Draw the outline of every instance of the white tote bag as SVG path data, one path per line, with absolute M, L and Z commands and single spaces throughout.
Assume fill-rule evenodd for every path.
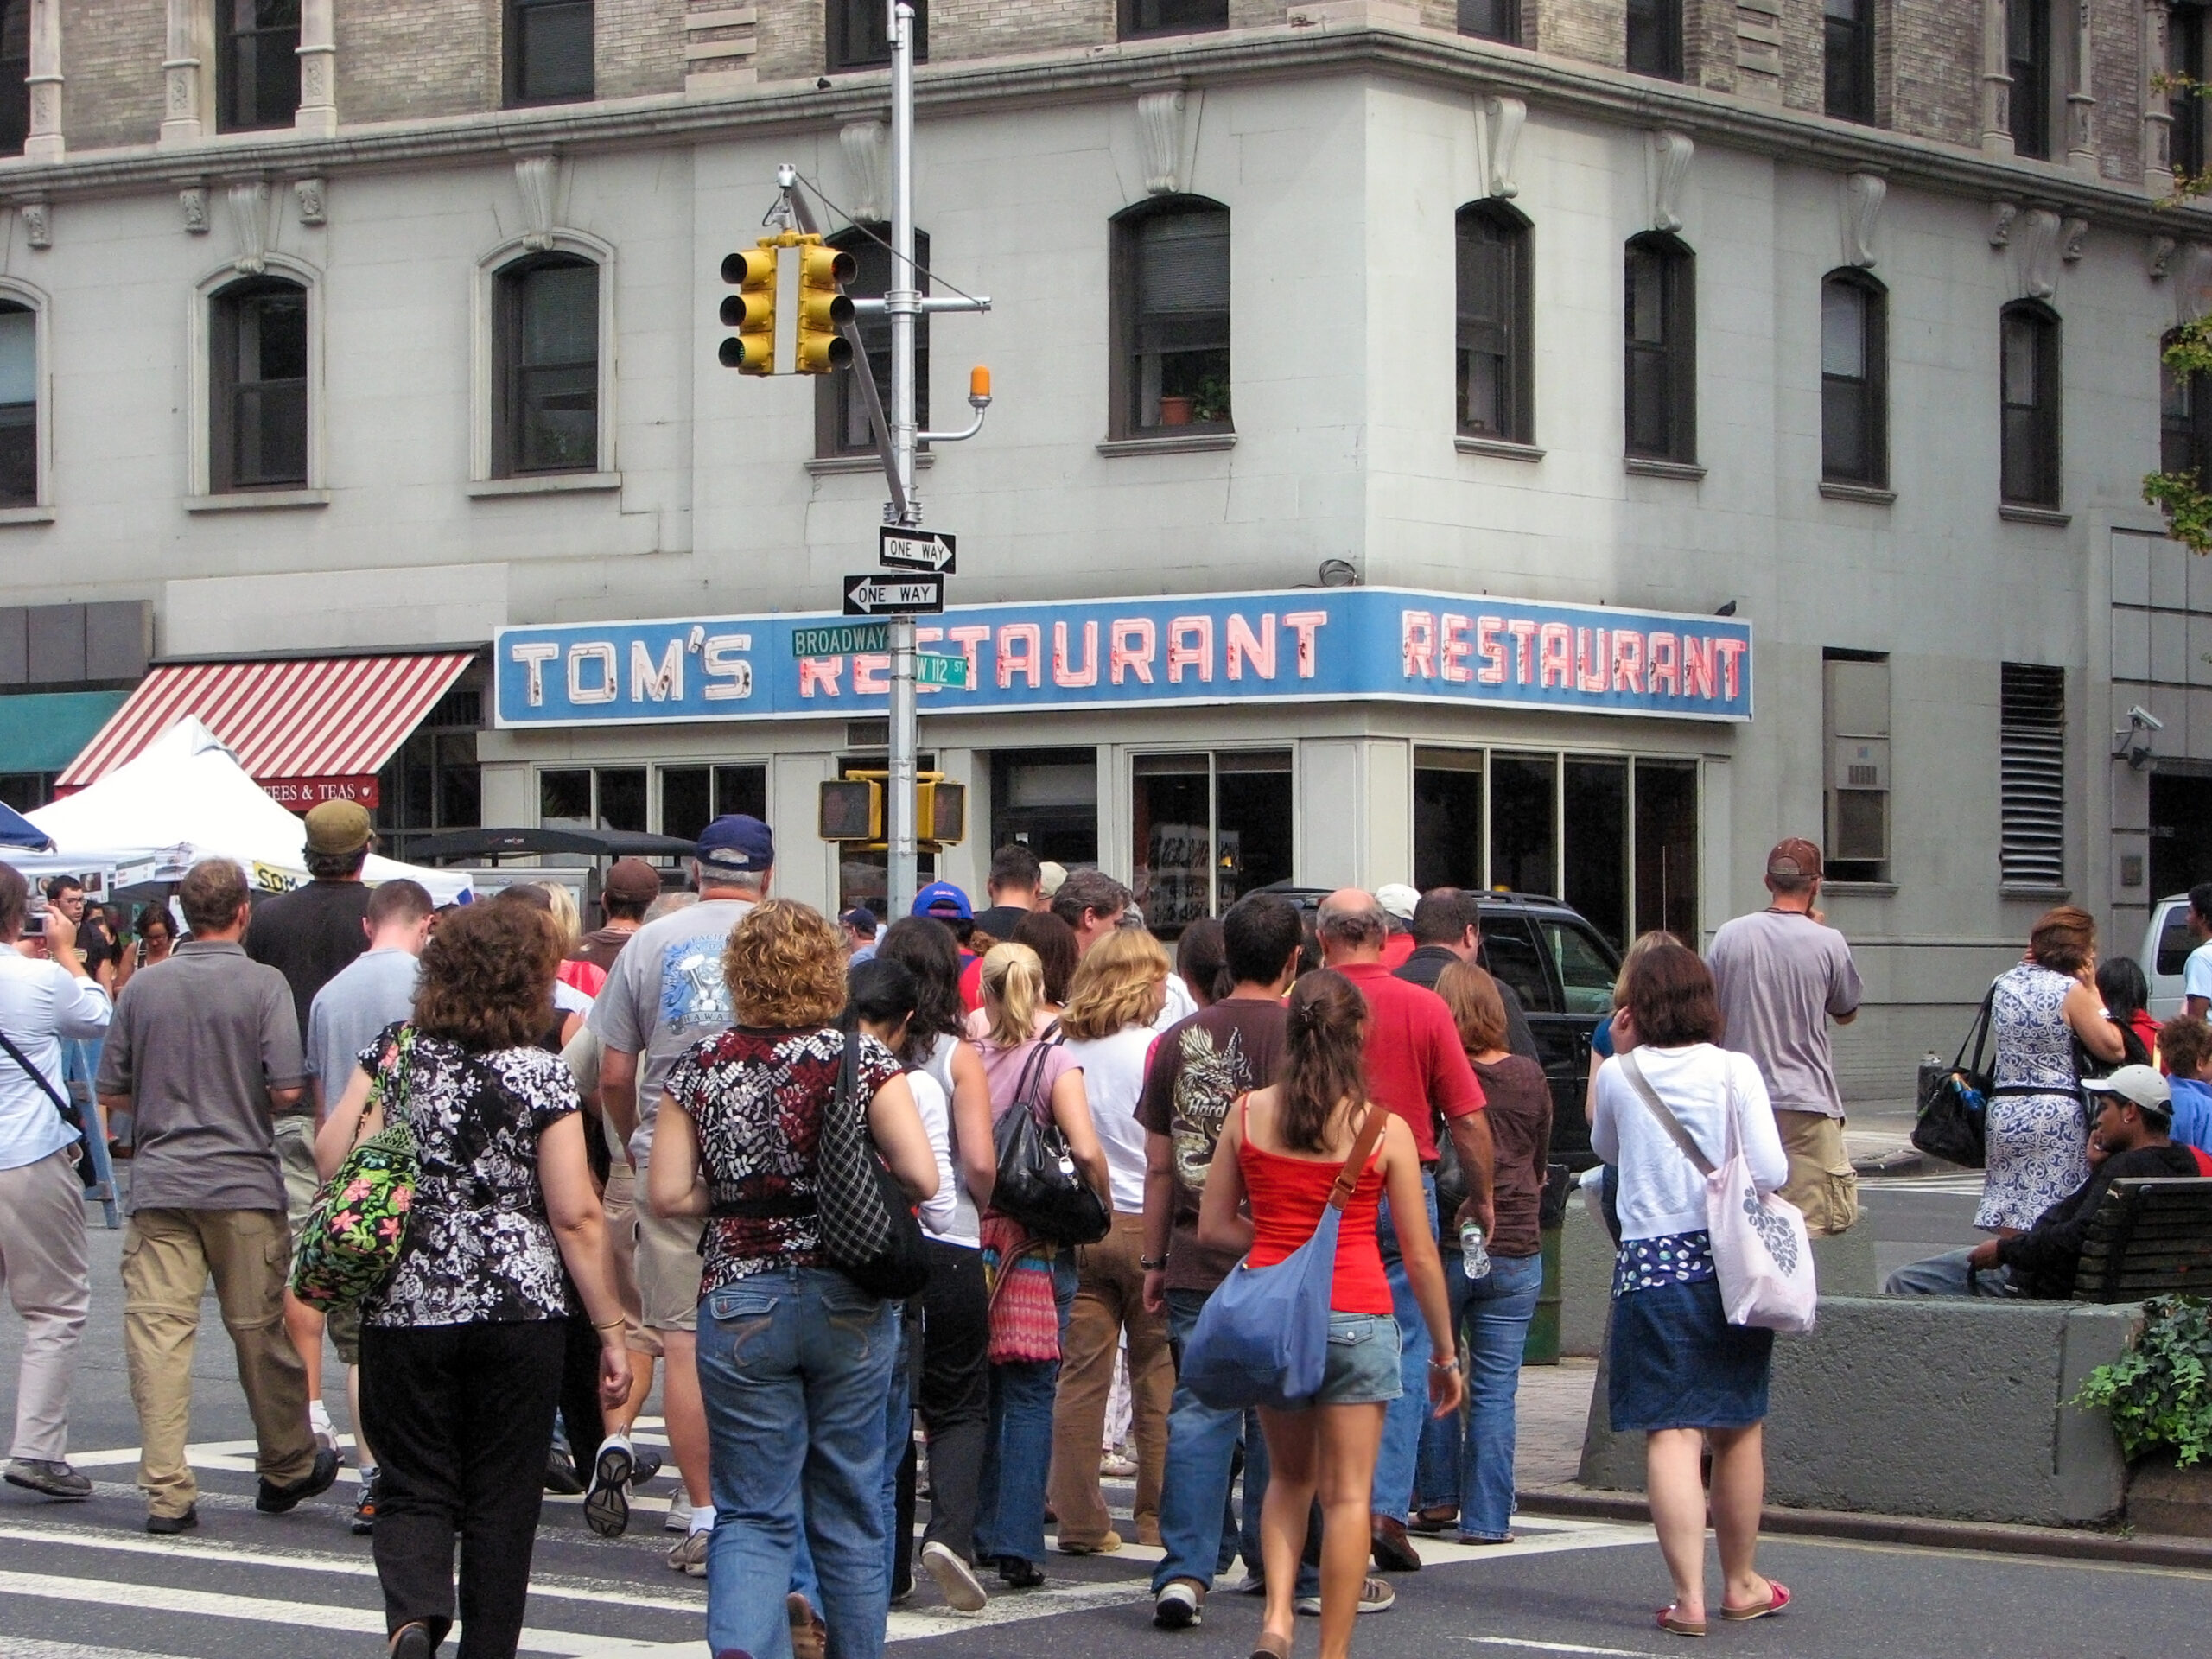
M 1643 1102 L 1705 1179 L 1711 1249 L 1726 1319 L 1732 1324 L 1800 1334 L 1814 1329 L 1818 1292 L 1809 1238 L 1802 1211 L 1776 1193 L 1759 1194 L 1742 1148 L 1738 1096 L 1731 1082 L 1724 1160 L 1716 1168 L 1645 1078 L 1633 1051 L 1620 1055 L 1625 1074 Z

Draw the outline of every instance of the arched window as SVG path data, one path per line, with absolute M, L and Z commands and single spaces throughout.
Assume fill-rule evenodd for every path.
M 1696 461 L 1694 255 L 1679 238 L 1656 232 L 1631 238 L 1625 249 L 1625 452 L 1631 457 L 1692 464 Z
M 1461 207 L 1457 215 L 1457 429 L 1465 435 L 1523 443 L 1533 442 L 1531 257 L 1529 221 L 1503 201 L 1485 201 Z
M 2004 308 L 2000 321 L 2001 498 L 2005 503 L 2055 509 L 2061 505 L 2061 334 L 2058 315 L 2041 302 L 2021 300 Z
M 2159 368 L 2161 396 L 2160 471 L 2190 476 L 2203 489 L 2212 490 L 2212 375 L 2201 372 L 2180 375 L 2164 359 L 2164 350 L 2174 343 L 2175 335 L 2170 334 L 2161 341 Z
M 1822 283 L 1821 348 L 1822 477 L 1825 480 L 1876 487 L 1886 486 L 1886 291 L 1879 283 L 1859 270 L 1833 271 Z
M 599 469 L 601 272 L 596 264 L 574 253 L 548 251 L 503 266 L 494 276 L 493 454 L 495 478 Z
M 29 307 L 13 300 L 0 297 L 0 507 L 36 506 L 39 497 L 38 387 L 37 315 Z
M 1110 435 L 1118 438 L 1233 430 L 1230 395 L 1230 251 L 1229 208 L 1218 202 L 1193 195 L 1158 198 L 1127 210 L 1114 220 L 1111 298 L 1115 352 L 1110 378 Z
M 292 126 L 300 99 L 299 48 L 301 30 L 301 0 L 215 0 L 216 26 L 219 38 L 217 73 L 219 130 L 227 131 Z
M 308 483 L 308 294 L 299 283 L 266 275 L 233 283 L 213 294 L 209 315 L 209 487 L 212 493 L 303 486 Z
M 817 457 L 874 454 L 874 441 L 855 364 L 854 372 L 816 376 Z M 827 238 L 831 245 L 853 254 L 857 268 L 854 280 L 844 286 L 845 294 L 853 298 L 881 298 L 893 285 L 893 257 L 888 246 L 890 226 L 877 224 L 836 232 Z M 891 330 L 888 317 L 868 315 L 858 321 L 868 365 L 888 419 L 891 409 Z M 928 429 L 929 319 L 924 315 L 915 323 L 916 418 L 920 429 Z M 925 270 L 931 261 L 927 232 L 916 231 L 915 263 Z M 917 270 L 910 285 L 926 295 L 928 281 Z

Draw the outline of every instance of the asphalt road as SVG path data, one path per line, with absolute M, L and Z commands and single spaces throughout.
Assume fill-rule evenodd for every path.
M 382 1614 L 367 1541 L 349 1534 L 350 1484 L 282 1518 L 253 1512 L 248 1423 L 213 1304 L 195 1357 L 194 1461 L 203 1485 L 201 1532 L 184 1540 L 148 1538 L 132 1478 L 136 1433 L 120 1352 L 116 1235 L 94 1230 L 95 1304 L 73 1401 L 73 1456 L 99 1484 L 94 1500 L 63 1506 L 0 1487 L 0 1655 L 27 1658 L 363 1659 L 381 1650 Z M 2167 1659 L 2212 1650 L 2212 1574 L 1789 1539 L 1765 1545 L 1761 1563 L 1800 1598 L 1785 1618 L 1716 1630 L 1712 1645 L 1738 1654 L 1848 1659 Z M 1423 1541 L 1427 1570 L 1398 1579 L 1398 1606 L 1360 1624 L 1359 1650 L 1424 1656 L 1640 1656 L 1681 1652 L 1685 1644 L 1653 1629 L 1650 1611 L 1668 1599 L 1665 1573 L 1646 1528 L 1532 1518 L 1515 1547 L 1465 1552 Z M 891 1640 L 901 1651 L 992 1659 L 1147 1659 L 1249 1653 L 1260 1605 L 1223 1589 L 1210 1599 L 1203 1629 L 1173 1637 L 1151 1630 L 1146 1582 L 1151 1553 L 1132 1548 L 1114 1557 L 1053 1558 L 1044 1589 L 999 1597 L 978 1620 L 946 1613 L 925 1584 L 893 1618 Z M 705 1586 L 667 1571 L 655 1507 L 673 1488 L 665 1478 L 648 1488 L 631 1537 L 608 1542 L 588 1535 L 575 1500 L 549 1499 L 540 1535 L 524 1651 L 607 1659 L 707 1659 L 701 1635 Z M 1971 1198 L 1940 1182 L 1868 1184 L 1884 1266 L 1971 1238 Z M 0 1372 L 10 1397 L 19 1325 L 0 1315 Z

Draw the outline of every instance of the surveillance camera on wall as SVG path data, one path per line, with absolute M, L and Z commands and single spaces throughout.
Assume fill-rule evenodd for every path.
M 2131 707 L 2128 712 L 2128 719 L 2132 728 L 2143 728 L 2153 732 L 2164 730 L 2163 722 L 2139 705 Z

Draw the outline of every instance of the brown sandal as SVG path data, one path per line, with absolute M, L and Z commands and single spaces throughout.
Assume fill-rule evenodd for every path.
M 1704 1638 L 1709 1633 L 1706 1622 L 1693 1622 L 1675 1618 L 1675 1603 L 1657 1611 L 1656 1620 L 1657 1628 L 1669 1633 L 1688 1637 Z
M 1289 1637 L 1279 1636 L 1263 1630 L 1256 1639 L 1251 1652 L 1251 1659 L 1289 1659 L 1292 1640 Z

